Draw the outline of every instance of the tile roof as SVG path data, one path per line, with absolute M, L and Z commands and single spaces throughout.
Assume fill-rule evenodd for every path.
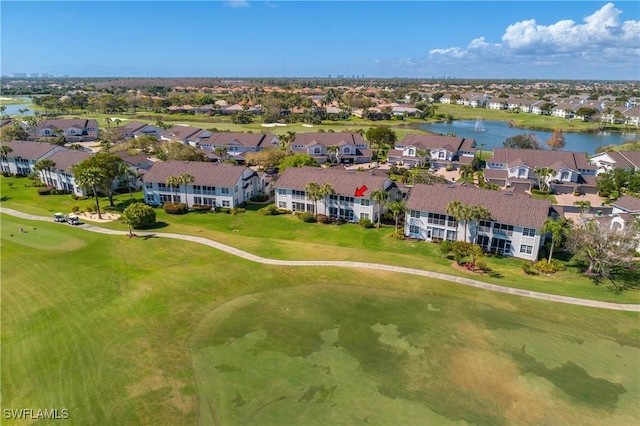
M 583 152 L 561 151 L 523 149 L 516 149 L 494 148 L 492 157 L 487 160 L 488 163 L 504 163 L 511 167 L 515 165 L 525 164 L 531 168 L 559 166 L 563 164 L 574 170 L 596 170 L 596 166 L 589 164 L 587 154 Z
M 243 172 L 248 169 L 244 166 L 240 166 L 226 163 L 208 162 L 178 161 L 168 161 L 166 162 L 156 162 L 145 175 L 143 180 L 146 182 L 155 182 L 164 183 L 171 176 L 178 176 L 184 173 L 192 175 L 195 179 L 193 185 L 203 185 L 227 187 L 233 187 L 241 177 Z
M 202 130 L 188 137 L 188 139 L 202 143 L 206 143 L 215 146 L 220 146 L 239 145 L 245 147 L 258 147 L 263 145 L 267 146 L 274 137 L 274 134 L 231 132 L 212 132 L 208 130 Z
M 440 148 L 445 148 L 454 153 L 460 150 L 472 151 L 475 150 L 475 139 L 450 136 L 419 134 L 408 134 L 400 143 L 396 143 L 396 146 L 408 146 L 412 145 L 420 148 L 433 150 Z
M 368 145 L 359 133 L 339 132 L 325 132 L 323 133 L 297 133 L 294 142 L 291 144 L 307 146 L 316 143 L 325 146 L 337 146 L 342 142 L 346 142 L 355 145 Z
M 640 199 L 629 195 L 624 195 L 614 202 L 613 201 L 613 206 L 618 207 L 625 210 L 629 212 L 640 212 Z
M 448 185 L 442 184 L 426 185 L 418 184 L 412 189 L 407 202 L 407 207 L 412 210 L 445 214 L 447 205 L 450 201 L 458 201 L 464 204 L 486 207 L 491 213 L 491 220 L 501 223 L 540 229 L 549 213 L 550 201 L 533 199 L 526 195 L 515 194 L 505 191 L 497 191 L 477 188 L 472 186 Z
M 88 153 L 83 151 L 64 148 L 46 158 L 55 162 L 56 166 L 56 170 L 65 171 L 63 172 L 72 173 L 71 167 L 83 161 L 92 155 Z
M 49 143 L 22 141 L 12 141 L 8 142 L 3 142 L 2 145 L 6 145 L 13 150 L 8 154 L 8 158 L 15 158 L 19 157 L 24 159 L 33 160 L 37 160 L 49 152 L 55 149 L 57 146 Z
M 275 184 L 275 188 L 283 188 L 304 191 L 308 183 L 315 182 L 321 185 L 327 183 L 332 185 L 336 194 L 350 196 L 354 196 L 356 188 L 360 188 L 364 185 L 368 188 L 364 193 L 364 197 L 369 197 L 372 192 L 378 189 L 383 189 L 386 183 L 389 179 L 387 175 L 382 176 L 365 171 L 353 171 L 335 168 L 300 167 L 302 168 L 288 167 Z
M 202 129 L 189 126 L 183 126 L 177 125 L 163 132 L 161 136 L 166 138 L 182 140 L 187 138 L 202 130 Z
M 40 129 L 43 128 L 52 128 L 65 129 L 73 127 L 78 128 L 98 128 L 98 122 L 94 119 L 50 119 L 38 124 L 36 127 Z

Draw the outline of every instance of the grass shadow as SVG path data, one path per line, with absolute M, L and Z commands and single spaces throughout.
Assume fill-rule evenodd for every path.
M 170 225 L 165 222 L 161 221 L 159 221 L 154 224 L 150 226 L 145 228 L 145 230 L 150 230 L 166 228 Z

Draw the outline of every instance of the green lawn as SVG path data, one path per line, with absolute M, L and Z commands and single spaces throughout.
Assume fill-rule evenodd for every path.
M 263 206 L 251 206 L 246 213 L 235 215 L 208 213 L 192 213 L 185 215 L 168 215 L 161 209 L 156 209 L 161 226 L 156 231 L 178 233 L 206 237 L 264 257 L 291 260 L 341 260 L 371 262 L 418 268 L 449 274 L 469 277 L 496 284 L 576 297 L 624 303 L 640 303 L 640 292 L 635 290 L 616 294 L 609 291 L 605 285 L 597 286 L 579 273 L 575 265 L 569 262 L 567 271 L 551 275 L 528 276 L 523 274 L 520 259 L 493 257 L 484 258 L 494 272 L 493 276 L 473 274 L 452 268 L 452 259 L 442 259 L 436 244 L 413 240 L 398 241 L 390 237 L 394 226 L 388 225 L 380 229 L 365 229 L 353 224 L 327 225 L 303 223 L 292 215 L 264 216 L 257 211 Z M 29 179 L 0 177 L 2 196 L 8 198 L 2 202 L 3 206 L 38 215 L 51 215 L 56 212 L 68 213 L 74 203 L 83 208 L 94 203 L 92 199 L 73 201 L 69 195 L 38 196 L 35 188 L 23 186 Z M 108 228 L 122 230 L 129 229 L 122 223 L 117 221 L 99 225 Z M 129 199 L 128 193 L 116 197 L 116 202 Z M 107 206 L 106 199 L 101 199 L 101 206 Z
M 39 407 L 69 409 L 71 424 L 238 424 L 444 424 L 462 421 L 478 423 L 638 424 L 640 334 L 637 327 L 639 314 L 569 306 L 484 291 L 421 277 L 352 269 L 275 267 L 251 263 L 203 246 L 186 242 L 99 235 L 63 224 L 25 221 L 1 214 L 1 362 L 3 408 Z

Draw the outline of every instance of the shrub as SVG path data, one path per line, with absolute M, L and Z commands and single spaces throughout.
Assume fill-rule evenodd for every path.
M 538 272 L 534 269 L 532 264 L 529 261 L 523 260 L 521 264 L 523 271 L 524 272 L 528 275 L 538 275 Z
M 290 210 L 282 208 L 278 208 L 278 212 L 281 214 L 291 214 L 294 213 Z
M 188 212 L 188 209 L 185 203 L 164 203 L 162 207 L 167 214 L 184 214 Z
M 37 191 L 39 195 L 48 195 L 51 193 L 51 189 L 47 187 L 43 187 L 45 188 L 38 188 Z
M 264 215 L 277 215 L 281 214 L 279 210 L 275 205 L 276 204 L 271 204 L 266 207 L 260 210 L 261 214 Z
M 223 213 L 228 214 L 231 212 L 231 208 L 227 207 L 215 207 L 215 212 L 218 213 Z
M 619 191 L 612 191 L 610 194 L 610 198 L 613 200 L 617 200 L 620 196 L 620 195 Z
M 193 204 L 195 205 L 190 206 L 189 211 L 192 212 L 207 212 L 211 210 L 211 206 L 207 205 Z
M 68 191 L 61 189 L 52 189 L 51 192 L 52 195 L 64 195 L 69 193 Z
M 90 213 L 94 213 L 96 210 L 95 206 L 92 204 L 90 204 L 85 207 L 85 212 Z
M 545 260 L 541 260 L 537 262 L 532 266 L 539 271 L 546 274 L 551 274 L 560 271 L 566 270 L 566 266 L 556 259 L 552 259 L 550 263 Z
M 240 207 L 235 207 L 237 208 L 232 208 L 229 213 L 232 215 L 235 215 L 246 212 L 245 211 L 245 209 Z
M 359 220 L 359 224 L 364 228 L 373 228 L 374 225 L 370 219 L 366 218 L 362 218 Z
M 256 202 L 264 202 L 268 200 L 269 198 L 269 196 L 268 195 L 264 193 L 261 193 L 257 195 L 250 198 L 251 201 Z
M 448 165 L 445 170 L 447 171 L 451 171 L 453 170 L 453 166 L 452 165 Z
M 319 214 L 317 217 L 318 222 L 322 223 L 323 224 L 329 224 L 333 223 L 333 220 L 328 216 L 323 214 Z
M 152 207 L 140 202 L 138 202 L 130 205 L 124 209 L 121 217 L 123 221 L 135 229 L 144 229 L 153 226 L 156 222 L 156 212 Z
M 404 235 L 402 231 L 399 231 L 395 232 L 394 230 L 394 232 L 390 234 L 390 237 L 395 239 L 398 240 L 404 240 Z
M 308 223 L 313 223 L 318 221 L 313 213 L 305 212 L 296 212 L 296 216 L 302 221 Z
M 447 256 L 451 251 L 452 249 L 452 245 L 451 241 L 447 240 L 443 240 L 443 241 L 439 243 L 439 248 L 443 258 Z
M 11 173 L 7 171 L 3 171 L 1 174 L 3 175 L 1 176 L 8 177 L 12 176 L 12 174 Z
M 491 270 L 485 260 L 477 260 L 475 266 L 479 269 L 485 272 L 490 272 Z
M 78 213 L 80 211 L 80 207 L 77 205 L 75 204 L 71 206 L 71 211 L 74 213 Z

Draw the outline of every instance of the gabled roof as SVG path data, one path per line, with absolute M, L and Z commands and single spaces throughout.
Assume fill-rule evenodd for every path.
M 275 184 L 275 188 L 282 188 L 296 190 L 305 191 L 307 183 L 314 182 L 320 184 L 328 183 L 332 185 L 335 192 L 337 194 L 353 197 L 356 189 L 366 185 L 367 189 L 364 193 L 364 197 L 368 198 L 373 191 L 384 188 L 385 183 L 389 180 L 388 176 L 380 176 L 369 172 L 361 171 L 352 171 L 336 168 L 332 168 L 300 167 L 302 168 L 288 167 Z
M 51 120 L 46 120 L 40 123 L 36 126 L 39 129 L 45 128 L 62 129 L 67 129 L 72 127 L 79 128 L 98 128 L 98 122 L 94 119 L 49 119 Z
M 317 143 L 324 146 L 338 146 L 341 144 L 347 143 L 355 145 L 363 145 L 367 144 L 359 133 L 339 132 L 327 132 L 323 133 L 297 133 L 294 141 L 291 145 L 299 145 L 308 146 Z
M 562 164 L 573 170 L 595 170 L 596 166 L 588 163 L 587 154 L 581 152 L 563 151 L 516 149 L 494 148 L 492 157 L 487 160 L 488 163 L 503 163 L 511 167 L 515 165 L 525 164 L 531 168 L 542 167 L 549 167 L 553 168 L 554 165 Z
M 51 151 L 55 150 L 57 146 L 49 143 L 22 141 L 12 141 L 8 142 L 3 142 L 2 145 L 8 146 L 12 151 L 6 156 L 9 158 L 21 158 L 36 161 Z
M 475 139 L 450 136 L 419 134 L 410 134 L 405 136 L 402 142 L 396 144 L 396 146 L 408 146 L 412 145 L 420 148 L 433 150 L 435 149 L 444 148 L 454 153 L 461 150 L 470 151 L 475 150 Z
M 246 147 L 257 147 L 271 143 L 270 142 L 274 136 L 273 134 L 232 132 L 217 132 L 213 133 L 207 130 L 202 130 L 188 137 L 189 141 L 196 141 L 200 143 L 206 143 L 215 146 L 219 146 L 238 145 Z M 201 137 L 200 141 L 196 140 Z
M 614 206 L 622 209 L 628 212 L 640 212 L 640 199 L 629 195 L 624 195 L 611 204 Z
M 472 186 L 449 185 L 443 184 L 426 185 L 416 184 L 410 194 L 407 203 L 407 208 L 419 211 L 446 214 L 447 204 L 452 201 L 458 201 L 463 204 L 486 207 L 490 211 L 492 220 L 501 223 L 538 229 L 542 227 L 545 220 L 549 213 L 550 201 L 533 199 L 526 195 L 516 194 L 505 191 L 497 191 L 477 188 Z
M 189 126 L 183 126 L 177 125 L 163 132 L 161 136 L 165 138 L 182 140 L 187 138 L 193 135 L 198 132 L 202 131 L 202 129 Z
M 244 166 L 240 166 L 226 163 L 208 162 L 178 161 L 170 161 L 166 162 L 155 162 L 142 179 L 146 182 L 150 182 L 165 183 L 170 176 L 178 176 L 184 173 L 188 173 L 194 177 L 193 185 L 202 185 L 226 187 L 233 187 L 241 177 L 243 172 L 248 169 Z
M 53 161 L 56 165 L 55 169 L 63 171 L 68 173 L 72 173 L 71 167 L 83 161 L 92 155 L 88 153 L 83 151 L 64 148 L 46 158 Z

